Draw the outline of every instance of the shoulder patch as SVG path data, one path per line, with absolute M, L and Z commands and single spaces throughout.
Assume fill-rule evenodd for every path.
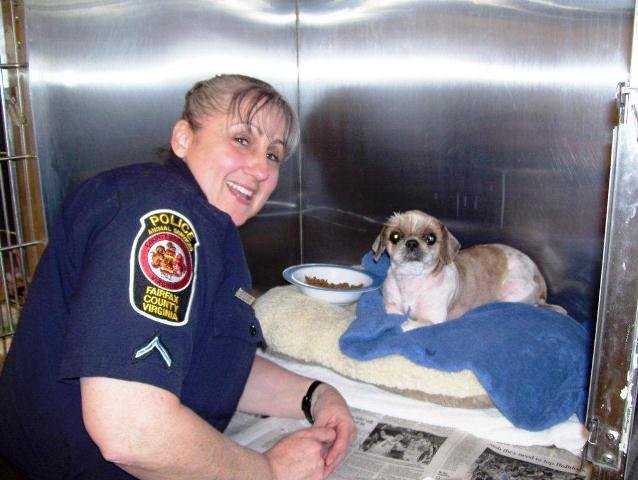
M 133 243 L 130 259 L 130 277 L 129 296 L 131 305 L 135 311 L 146 317 L 164 324 L 176 326 L 185 325 L 188 321 L 191 304 L 195 291 L 198 238 L 191 221 L 179 212 L 165 209 L 151 211 L 140 218 L 141 227 Z

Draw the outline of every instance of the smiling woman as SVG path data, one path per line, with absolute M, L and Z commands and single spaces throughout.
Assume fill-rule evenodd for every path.
M 241 225 L 259 212 L 277 185 L 279 174 L 279 166 L 294 150 L 298 141 L 298 128 L 294 113 L 275 90 L 269 89 L 266 84 L 255 85 L 242 76 L 233 76 L 206 82 L 199 82 L 186 94 L 186 104 L 182 117 L 174 127 L 171 142 L 172 151 L 185 162 L 205 194 L 209 202 L 229 214 L 237 226 Z
M 251 282 L 237 228 L 260 211 L 277 184 L 280 164 L 298 143 L 299 129 L 292 109 L 272 86 L 243 75 L 222 75 L 198 83 L 187 95 L 184 113 L 172 129 L 172 153 L 165 164 L 138 164 L 108 171 L 84 182 L 67 200 L 59 221 L 53 225 L 48 248 L 41 260 L 0 383 L 0 452 L 32 478 L 62 479 L 199 478 L 325 478 L 338 466 L 354 436 L 354 421 L 342 396 L 326 383 L 310 391 L 313 379 L 294 374 L 254 354 L 265 341 L 252 307 Z M 263 454 L 238 446 L 222 434 L 237 408 L 247 412 L 303 419 L 311 411 L 315 427 L 292 433 Z

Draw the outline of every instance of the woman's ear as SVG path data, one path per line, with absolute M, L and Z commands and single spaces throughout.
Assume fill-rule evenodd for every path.
M 190 125 L 185 119 L 179 119 L 176 123 L 173 128 L 171 140 L 171 146 L 174 153 L 179 157 L 183 159 L 185 157 L 191 143 L 193 131 Z

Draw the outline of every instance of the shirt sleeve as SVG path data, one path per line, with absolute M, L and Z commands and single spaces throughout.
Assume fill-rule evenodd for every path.
M 69 317 L 65 326 L 64 351 L 60 372 L 61 379 L 74 379 L 91 376 L 101 376 L 148 383 L 168 390 L 180 396 L 182 383 L 190 365 L 194 339 L 199 319 L 197 313 L 199 243 L 197 227 L 190 219 L 188 208 L 181 202 L 140 192 L 137 201 L 125 203 L 115 191 L 106 193 L 113 210 L 95 209 L 95 215 L 85 204 L 79 225 L 75 225 L 67 239 L 68 245 L 56 245 L 58 249 L 68 248 L 72 258 L 68 260 L 77 263 L 77 284 L 69 303 Z M 79 209 L 84 202 L 76 200 L 69 208 L 69 216 L 73 217 L 73 208 Z

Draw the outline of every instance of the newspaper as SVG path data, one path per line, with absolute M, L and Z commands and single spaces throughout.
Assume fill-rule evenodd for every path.
M 357 426 L 357 438 L 343 462 L 328 479 L 333 480 L 505 480 L 531 479 L 584 480 L 589 479 L 589 472 L 581 464 L 581 458 L 567 451 L 550 447 L 525 447 L 502 444 L 481 439 L 460 430 L 424 424 L 355 409 L 352 413 Z M 226 433 L 237 442 L 256 451 L 263 452 L 270 448 L 281 438 L 289 433 L 309 426 L 304 421 L 270 417 L 265 418 L 239 413 L 233 418 Z

